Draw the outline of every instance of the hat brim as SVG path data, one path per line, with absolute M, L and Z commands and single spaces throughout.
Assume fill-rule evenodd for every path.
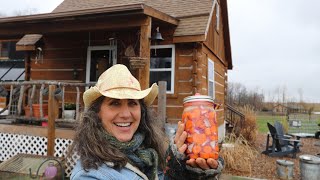
M 158 94 L 158 87 L 156 83 L 153 83 L 151 87 L 147 89 L 141 91 L 129 88 L 119 88 L 113 89 L 106 91 L 99 91 L 99 90 L 96 86 L 92 87 L 86 91 L 84 92 L 83 97 L 84 104 L 87 109 L 92 103 L 94 101 L 101 96 L 118 99 L 144 99 L 144 101 L 148 106 L 152 104 Z

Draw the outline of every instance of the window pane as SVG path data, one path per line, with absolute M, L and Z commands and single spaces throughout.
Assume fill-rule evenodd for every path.
M 164 48 L 158 49 L 154 47 L 151 50 L 151 59 L 150 68 L 171 68 L 172 66 L 172 48 Z
M 213 73 L 214 69 L 213 64 L 209 59 L 208 64 L 208 74 L 209 80 L 215 80 L 213 79 L 214 77 L 213 78 L 214 74 L 213 76 L 214 71 Z
M 3 57 L 8 57 L 9 55 L 9 48 L 8 50 L 9 46 L 9 42 L 3 42 L 1 43 L 1 47 L 0 51 L 1 49 L 0 56 Z
M 213 82 L 209 81 L 208 88 L 208 95 L 214 98 L 213 91 L 214 90 L 213 87 Z
M 109 50 L 93 50 L 95 51 L 91 51 L 91 57 L 90 74 L 90 81 L 95 82 L 103 72 L 107 69 L 112 66 L 112 61 L 109 56 Z
M 1 43 L 0 46 L 0 57 L 4 58 L 13 59 L 24 59 L 24 52 L 22 51 L 16 51 L 16 42 L 14 41 L 9 41 L 7 42 L 0 42 Z
M 171 72 L 169 71 L 165 71 L 167 72 L 150 72 L 150 85 L 154 83 L 158 83 L 158 81 L 166 81 L 167 83 L 167 91 L 170 91 L 171 89 Z
M 166 58 L 157 57 L 153 57 L 152 59 L 151 57 L 150 68 L 171 68 L 171 64 L 172 60 L 170 56 L 170 58 L 166 57 Z
M 172 49 L 171 47 L 167 48 L 163 48 L 159 49 L 161 48 L 152 47 L 151 50 L 151 55 L 149 56 L 154 57 L 160 57 L 164 58 L 165 57 L 170 57 L 171 59 L 172 55 Z

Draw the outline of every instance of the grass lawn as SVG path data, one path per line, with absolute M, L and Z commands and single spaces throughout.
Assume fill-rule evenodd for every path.
M 268 122 L 273 125 L 275 121 L 278 121 L 282 123 L 286 132 L 288 132 L 289 127 L 287 119 L 287 116 L 282 116 L 264 115 L 259 115 L 259 113 L 256 117 L 257 121 L 258 131 L 261 133 L 268 133 L 269 131 L 267 126 L 267 122 Z M 305 125 L 311 133 L 317 132 L 316 131 L 320 128 L 316 125 L 315 124 L 312 128 L 310 125 L 309 126 L 307 121 L 303 122 L 302 121 L 302 126 L 300 130 L 301 130 L 302 132 Z M 320 123 L 320 119 L 317 119 L 317 122 Z
M 286 118 L 288 117 L 284 116 L 280 116 L 264 115 L 257 115 L 257 121 L 258 131 L 261 133 L 268 133 L 269 131 L 267 126 L 267 122 L 271 123 L 269 124 L 274 124 L 275 121 L 279 121 L 284 124 L 288 124 L 282 122 L 286 122 Z

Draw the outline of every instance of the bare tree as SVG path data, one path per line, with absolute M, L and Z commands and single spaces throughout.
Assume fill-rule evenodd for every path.
M 28 15 L 37 14 L 38 12 L 39 11 L 35 8 L 28 8 L 30 9 L 26 9 L 18 10 L 14 11 L 13 15 L 15 16 L 19 16 Z
M 242 107 L 248 105 L 252 107 L 256 110 L 261 110 L 263 106 L 264 97 L 263 93 L 260 93 L 258 88 L 254 90 L 249 91 L 245 86 L 239 83 L 234 83 L 230 82 L 232 83 L 228 83 L 228 98 L 227 100 L 228 104 L 232 105 L 233 106 L 237 106 Z

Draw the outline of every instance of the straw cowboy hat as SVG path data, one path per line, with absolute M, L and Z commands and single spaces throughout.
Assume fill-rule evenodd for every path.
M 116 64 L 108 69 L 100 75 L 96 85 L 85 91 L 83 95 L 83 99 L 85 107 L 88 108 L 92 103 L 94 101 L 101 96 L 105 96 L 110 98 L 121 99 L 144 99 L 144 101 L 147 105 L 151 105 L 154 100 L 158 94 L 158 87 L 156 83 L 152 84 L 150 88 L 142 90 L 140 84 L 137 79 L 133 76 L 125 65 L 120 64 Z

